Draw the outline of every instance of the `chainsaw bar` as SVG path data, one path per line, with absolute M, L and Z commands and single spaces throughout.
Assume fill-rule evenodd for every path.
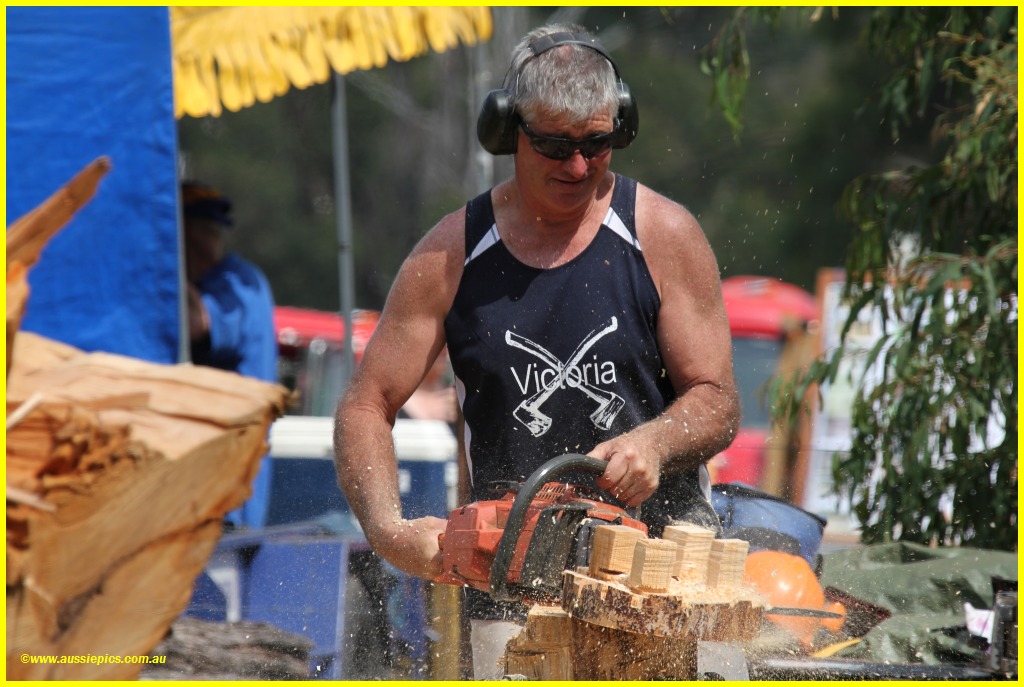
M 844 617 L 843 615 L 828 611 L 805 608 L 772 607 L 764 612 L 765 615 L 795 616 L 827 619 Z

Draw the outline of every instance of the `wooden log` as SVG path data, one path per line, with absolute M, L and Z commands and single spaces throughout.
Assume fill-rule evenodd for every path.
M 165 658 L 165 663 L 145 665 L 141 677 L 146 680 L 304 680 L 309 678 L 309 654 L 315 647 L 314 643 L 303 635 L 286 632 L 267 623 L 247 622 L 218 623 L 185 616 L 175 620 L 166 636 L 154 650 L 153 655 Z
M 757 635 L 762 624 L 765 602 L 752 590 L 732 590 L 727 598 L 704 586 L 672 580 L 666 593 L 658 594 L 639 592 L 613 580 L 598 580 L 579 572 L 567 571 L 564 576 L 563 607 L 572 617 L 573 658 L 574 680 L 653 680 L 658 679 L 691 680 L 696 678 L 696 643 L 702 640 L 727 642 L 751 640 Z
M 158 365 L 107 354 L 87 354 L 24 332 L 18 332 L 8 387 L 8 414 L 30 405 L 8 428 L 7 475 L 15 493 L 32 496 L 7 500 L 7 613 L 8 679 L 136 679 L 142 664 L 103 664 L 31 665 L 11 659 L 20 655 L 88 655 L 135 656 L 150 653 L 188 603 L 194 579 L 202 571 L 220 535 L 223 516 L 249 497 L 251 482 L 265 453 L 268 427 L 285 409 L 289 392 L 283 387 L 218 370 L 187 365 Z
M 27 272 L 38 260 L 42 251 L 51 238 L 63 228 L 79 210 L 92 199 L 101 180 L 110 169 L 110 159 L 101 156 L 85 167 L 41 204 L 9 226 L 6 235 L 6 318 L 7 351 L 6 374 L 9 375 L 13 358 L 13 343 L 20 326 L 30 291 L 27 279 Z
M 51 369 L 65 362 L 83 355 L 83 351 L 70 345 L 27 332 L 19 332 L 11 343 L 15 346 L 15 350 L 18 360 L 19 377 L 27 378 L 37 371 Z M 10 387 L 7 391 L 7 399 L 9 407 L 12 403 L 20 403 L 30 397 L 35 390 L 29 382 L 26 389 L 12 397 Z
M 573 643 L 574 669 L 574 680 L 692 680 L 696 678 L 696 652 L 697 640 L 689 637 L 666 638 L 634 633 L 574 620 Z
M 8 590 L 7 601 L 8 645 L 8 679 L 43 680 L 120 680 L 137 678 L 143 664 L 123 665 L 114 663 L 49 665 L 21 664 L 17 659 L 21 654 L 68 656 L 101 656 L 123 657 L 148 655 L 165 635 L 168 628 L 184 609 L 191 595 L 191 581 L 202 568 L 215 547 L 221 528 L 219 522 L 210 522 L 193 531 L 178 533 L 163 539 L 149 542 L 123 561 L 107 562 L 106 576 L 101 580 L 92 579 L 92 588 L 61 600 L 56 607 L 46 584 L 37 586 L 31 578 L 14 593 Z M 78 573 L 64 570 L 67 576 Z
M 735 641 L 753 638 L 759 629 L 766 606 L 764 600 L 751 589 L 741 588 L 724 596 L 713 590 L 672 580 L 668 592 L 660 594 L 638 592 L 616 581 L 595 579 L 580 572 L 565 571 L 561 606 L 576 620 L 638 634 L 669 638 L 688 637 L 712 641 Z
M 287 396 L 287 390 L 260 380 L 209 368 L 187 364 L 175 365 L 157 365 L 133 358 L 104 353 L 92 353 L 73 357 L 43 371 L 29 375 L 12 375 L 8 382 L 7 403 L 20 403 L 40 389 L 53 399 L 73 399 L 75 403 L 87 407 L 101 405 L 110 397 L 137 398 L 150 393 L 153 387 L 160 388 L 161 394 L 152 394 L 148 401 L 148 410 L 160 415 L 216 425 L 218 429 L 259 421 L 266 412 L 267 389 L 276 387 L 281 390 L 270 393 L 269 400 Z M 20 333 L 15 344 L 15 359 L 19 357 L 30 341 L 42 338 Z M 175 444 L 189 443 L 188 437 L 180 436 L 173 439 Z M 199 402 L 195 401 L 197 393 L 205 398 Z
M 62 476 L 73 475 L 76 481 L 88 481 L 94 478 L 100 469 L 107 467 L 122 456 L 132 456 L 132 447 L 128 445 L 129 428 L 125 426 L 103 426 L 98 415 L 87 408 L 62 401 L 47 401 L 43 395 L 37 395 L 29 402 L 16 407 L 8 403 L 7 483 L 22 489 L 37 490 L 44 482 L 50 486 L 59 483 Z M 10 420 L 19 415 L 15 424 Z M 134 450 L 144 450 L 140 444 Z M 29 406 L 27 413 L 20 412 Z

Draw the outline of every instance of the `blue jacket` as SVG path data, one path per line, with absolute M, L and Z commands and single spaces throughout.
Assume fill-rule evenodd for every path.
M 193 347 L 193 362 L 198 365 L 204 365 L 232 371 L 271 382 L 277 382 L 277 344 L 273 321 L 273 296 L 267 279 L 257 267 L 236 254 L 230 253 L 204 276 L 197 284 L 209 316 L 210 334 L 208 346 Z
M 277 342 L 273 319 L 274 300 L 268 281 L 259 268 L 236 254 L 228 253 L 223 260 L 206 274 L 197 285 L 209 316 L 210 334 L 204 341 L 192 346 L 192 363 L 231 371 L 270 382 L 277 382 Z M 238 526 L 258 528 L 265 524 L 271 493 L 271 472 L 266 462 L 262 460 L 260 468 L 251 485 L 252 494 L 241 507 L 227 514 L 226 521 Z

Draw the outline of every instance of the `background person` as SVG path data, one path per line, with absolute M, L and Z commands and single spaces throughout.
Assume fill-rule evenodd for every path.
M 260 269 L 237 254 L 225 251 L 225 232 L 233 226 L 231 201 L 218 189 L 193 181 L 186 181 L 182 185 L 190 337 L 193 363 L 231 371 L 272 382 L 277 382 L 277 345 L 273 322 L 274 299 L 268 281 Z
M 188 296 L 188 320 L 192 363 L 235 372 L 270 382 L 278 382 L 277 365 L 278 351 L 273 319 L 274 300 L 268 281 L 260 269 L 237 254 L 225 251 L 225 232 L 233 226 L 232 203 L 219 189 L 196 181 L 184 181 L 181 187 Z M 269 496 L 269 474 L 264 460 L 252 486 L 252 494 L 240 509 L 228 514 L 225 521 L 238 525 L 262 525 Z
M 578 26 L 552 25 L 532 31 L 515 47 L 505 89 L 489 95 L 479 118 L 478 135 L 490 153 L 514 155 L 514 176 L 442 219 L 417 245 L 396 276 L 377 330 L 337 411 L 335 445 L 339 482 L 373 549 L 401 570 L 430 579 L 441 573 L 437 536 L 447 523 L 439 518 L 402 518 L 391 430 L 397 413 L 447 344 L 465 423 L 465 464 L 472 500 L 491 498 L 488 485 L 497 480 L 524 480 L 548 459 L 570 452 L 586 453 L 609 463 L 596 483 L 628 506 L 643 504 L 643 517 L 656 537 L 667 522 L 685 520 L 718 529 L 705 463 L 730 443 L 738 428 L 739 404 L 732 373 L 731 346 L 716 260 L 696 219 L 686 209 L 642 185 L 609 171 L 613 147 L 626 147 L 637 131 L 637 108 L 608 54 Z M 525 610 L 520 604 L 494 604 L 487 595 L 467 590 L 467 607 L 471 620 L 475 678 L 500 678 L 497 661 Z

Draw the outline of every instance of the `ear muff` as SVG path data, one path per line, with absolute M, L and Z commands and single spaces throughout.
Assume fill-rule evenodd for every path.
M 639 122 L 639 115 L 637 105 L 628 87 L 623 81 L 618 80 L 619 110 L 617 118 L 616 133 L 613 144 L 613 148 L 627 148 L 635 138 L 638 132 Z
M 491 90 L 483 101 L 477 123 L 478 140 L 486 151 L 494 155 L 506 155 L 515 153 L 518 137 L 519 118 L 512 105 L 511 91 L 506 88 Z M 555 47 L 570 43 L 583 45 L 597 51 L 610 62 L 616 75 L 619 100 L 619 107 L 616 119 L 616 133 L 613 144 L 613 148 L 626 148 L 638 134 L 639 116 L 637 104 L 628 87 L 620 78 L 617 65 L 602 46 L 591 38 L 574 34 L 560 33 L 540 38 L 530 46 L 535 56 Z
M 507 89 L 502 88 L 490 91 L 484 99 L 477 123 L 477 134 L 479 142 L 486 151 L 494 155 L 505 155 L 514 153 L 516 149 L 518 130 L 518 116 L 514 114 L 511 102 L 511 95 Z

